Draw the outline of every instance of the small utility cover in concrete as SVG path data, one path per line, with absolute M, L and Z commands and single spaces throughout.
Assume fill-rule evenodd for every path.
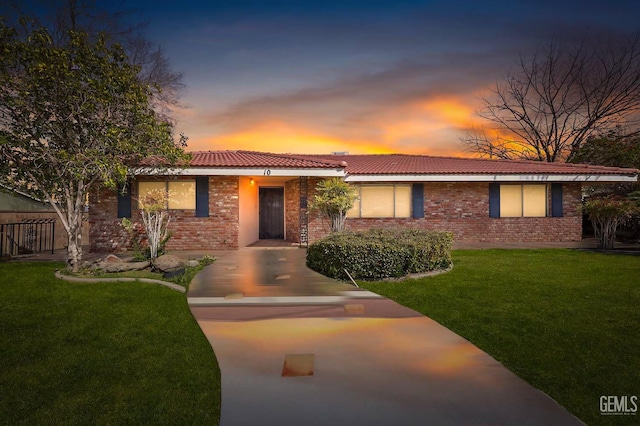
M 345 304 L 344 306 L 344 310 L 346 314 L 351 314 L 360 315 L 365 313 L 365 306 L 362 304 Z
M 225 299 L 241 299 L 245 296 L 244 295 L 243 293 L 233 293 L 231 294 L 227 294 L 229 295 L 225 296 Z
M 314 375 L 314 354 L 287 354 L 285 357 L 282 373 L 282 377 L 312 376 Z

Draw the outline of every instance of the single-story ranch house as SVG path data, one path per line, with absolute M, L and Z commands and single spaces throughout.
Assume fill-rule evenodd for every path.
M 153 169 L 140 169 L 126 187 L 126 193 L 99 189 L 90 194 L 89 222 L 91 251 L 116 251 L 128 248 L 129 236 L 120 224 L 123 216 L 141 222 L 136 199 L 149 190 L 163 188 L 172 194 L 167 206 L 172 218 L 169 227 L 173 233 L 168 249 L 234 249 L 247 246 L 260 239 L 278 239 L 304 244 L 318 240 L 329 232 L 328 222 L 318 214 L 308 212 L 307 203 L 314 195 L 318 180 L 336 176 L 356 186 L 360 198 L 348 214 L 347 229 L 358 230 L 374 227 L 407 226 L 453 232 L 455 240 L 473 242 L 569 242 L 581 240 L 582 222 L 580 208 L 583 184 L 637 182 L 639 170 L 633 169 L 569 164 L 441 157 L 397 154 L 365 155 L 297 155 L 244 151 L 192 152 L 192 160 L 187 168 L 164 171 L 162 177 Z

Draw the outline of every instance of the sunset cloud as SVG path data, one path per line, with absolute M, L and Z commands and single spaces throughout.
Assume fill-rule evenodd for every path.
M 353 151 L 353 153 L 387 153 L 392 152 L 386 145 L 372 142 L 368 140 L 351 140 L 336 138 L 313 130 L 295 126 L 287 123 L 273 121 L 258 124 L 246 130 L 224 134 L 200 141 L 196 144 L 191 144 L 190 149 L 194 150 L 217 149 L 266 150 L 275 152 L 298 153 L 316 153 L 320 154 L 338 151 Z
M 181 118 L 182 123 L 189 123 L 188 134 L 206 128 L 211 133 L 198 135 L 190 145 L 191 149 L 200 149 L 205 146 L 243 146 L 252 145 L 264 147 L 268 146 L 277 151 L 288 151 L 291 145 L 298 150 L 325 147 L 335 151 L 372 152 L 459 153 L 462 149 L 459 143 L 460 130 L 471 126 L 475 115 L 476 94 L 482 91 L 486 82 L 478 78 L 463 65 L 477 55 L 462 54 L 442 63 L 442 57 L 435 62 L 428 60 L 403 61 L 386 70 L 350 76 L 315 87 L 309 87 L 294 91 L 250 98 L 219 111 L 195 115 L 186 112 Z M 494 69 L 496 61 L 484 55 L 484 69 Z M 300 145 L 299 141 L 305 139 L 309 142 Z
M 165 40 L 167 49 L 178 68 L 184 66 L 187 88 L 184 109 L 178 115 L 178 128 L 189 136 L 189 149 L 253 149 L 280 152 L 405 152 L 444 155 L 470 155 L 459 139 L 488 125 L 475 114 L 480 105 L 479 96 L 486 95 L 518 62 L 520 56 L 530 53 L 536 46 L 553 38 L 579 38 L 587 33 L 603 39 L 628 34 L 638 29 L 633 12 L 639 8 L 634 2 L 602 8 L 600 3 L 588 0 L 579 7 L 561 2 L 489 1 L 480 3 L 457 0 L 442 2 L 370 2 L 365 9 L 360 2 L 346 0 L 341 3 L 302 1 L 295 7 L 279 2 L 220 2 L 215 8 L 206 3 L 191 3 L 156 21 L 156 35 Z M 177 25 L 185 15 L 190 17 L 189 25 Z M 166 28 L 172 28 L 171 37 L 165 36 Z

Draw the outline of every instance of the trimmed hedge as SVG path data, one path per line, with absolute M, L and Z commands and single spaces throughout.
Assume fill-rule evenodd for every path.
M 451 252 L 453 237 L 450 232 L 434 232 L 411 228 L 397 228 L 395 229 L 373 229 L 361 232 L 344 232 L 332 234 L 310 245 L 307 252 L 307 266 L 329 277 L 344 280 L 348 279 L 345 268 L 354 279 L 371 280 L 385 278 L 395 278 L 415 273 L 421 273 L 448 268 L 452 265 Z

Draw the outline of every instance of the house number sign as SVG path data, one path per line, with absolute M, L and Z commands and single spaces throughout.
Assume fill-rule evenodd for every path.
M 264 176 L 270 176 L 271 174 L 271 170 L 269 169 L 265 169 L 264 172 Z

